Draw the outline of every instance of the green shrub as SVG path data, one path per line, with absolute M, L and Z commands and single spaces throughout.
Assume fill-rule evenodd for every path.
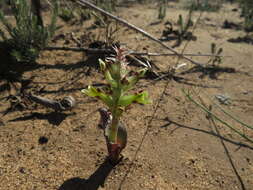
M 116 11 L 117 0 L 96 0 L 95 3 L 95 5 L 99 7 L 108 12 L 111 12 Z
M 59 17 L 66 22 L 68 22 L 74 18 L 75 16 L 72 10 L 68 8 L 61 8 L 59 12 Z
M 2 38 L 0 50 L 4 49 L 6 54 L 11 57 L 12 62 L 16 62 L 31 63 L 35 61 L 38 56 L 40 51 L 47 45 L 49 41 L 52 37 L 56 29 L 56 20 L 58 12 L 58 6 L 55 0 L 53 4 L 54 6 L 52 10 L 51 23 L 47 26 L 43 26 L 38 24 L 37 19 L 38 19 L 32 11 L 31 6 L 26 0 L 10 0 L 10 7 L 13 14 L 16 22 L 14 26 L 9 22 L 3 12 L 0 9 L 0 20 L 3 25 L 5 30 L 0 29 L 0 37 Z
M 80 21 L 84 21 L 90 19 L 92 15 L 91 11 L 89 9 L 85 9 L 81 8 L 82 9 L 78 9 L 78 11 L 77 11 L 80 17 Z
M 205 11 L 212 12 L 217 11 L 221 8 L 222 2 L 222 0 L 187 0 L 186 2 L 186 6 L 184 6 L 188 9 L 191 9 L 195 11 Z
M 253 30 L 253 1 L 251 0 L 239 0 L 239 6 L 240 4 L 242 14 L 241 14 L 244 18 L 244 28 L 246 32 L 252 32 Z
M 158 19 L 164 20 L 163 19 L 165 18 L 166 14 L 166 12 L 168 0 L 158 0 L 160 1 L 159 4 L 159 10 Z
M 92 10 L 88 8 L 79 7 L 75 2 L 71 1 L 62 1 L 60 4 L 59 12 L 58 16 L 64 21 L 66 22 L 70 22 L 71 25 L 76 24 L 81 24 L 85 21 L 91 18 L 92 14 Z
M 207 64 L 207 65 L 210 64 L 210 66 L 215 67 L 219 67 L 222 62 L 222 57 L 220 55 L 222 54 L 223 50 L 223 48 L 218 48 L 216 44 L 215 43 L 211 43 L 211 54 L 214 56 L 211 56 Z

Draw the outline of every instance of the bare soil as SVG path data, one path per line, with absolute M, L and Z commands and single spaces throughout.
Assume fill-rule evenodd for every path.
M 216 79 L 210 73 L 197 70 L 178 75 L 184 80 L 175 80 L 167 78 L 160 80 L 142 79 L 135 90 L 147 90 L 153 103 L 148 105 L 134 105 L 124 115 L 122 119 L 126 124 L 129 138 L 127 147 L 123 150 L 123 160 L 114 167 L 105 161 L 107 155 L 105 142 L 102 131 L 97 127 L 99 120 L 99 115 L 96 109 L 103 106 L 100 102 L 85 96 L 80 91 L 88 85 L 104 82 L 102 74 L 98 70 L 97 57 L 76 52 L 68 51 L 45 51 L 41 53 L 37 66 L 25 72 L 22 77 L 32 80 L 26 88 L 31 92 L 47 98 L 57 99 L 70 95 L 77 99 L 78 103 L 77 107 L 70 111 L 58 112 L 28 102 L 24 109 L 12 110 L 4 115 L 4 111 L 10 107 L 12 100 L 7 100 L 3 98 L 17 93 L 14 87 L 22 86 L 20 82 L 12 83 L 9 90 L 2 90 L 0 96 L 0 109 L 1 113 L 0 124 L 0 190 L 80 190 L 113 189 L 132 190 L 143 189 L 147 190 L 220 189 L 234 190 L 239 189 L 253 189 L 253 144 L 242 138 L 224 125 L 216 121 L 214 125 L 205 113 L 187 99 L 182 92 L 183 89 L 197 92 L 196 101 L 200 97 L 206 105 L 213 105 L 213 111 L 223 119 L 252 138 L 253 133 L 220 112 L 209 98 L 246 123 L 253 124 L 253 46 L 245 43 L 229 43 L 228 39 L 244 35 L 243 31 L 221 28 L 225 19 L 240 23 L 239 12 L 233 12 L 234 5 L 224 5 L 219 12 L 202 14 L 194 34 L 198 40 L 189 42 L 184 53 L 210 53 L 210 44 L 215 43 L 224 50 L 223 55 L 232 56 L 223 58 L 222 67 L 234 67 L 235 72 L 222 72 L 216 73 Z M 156 37 L 160 39 L 166 21 L 176 23 L 179 14 L 187 15 L 187 11 L 180 8 L 180 4 L 171 2 L 166 19 L 162 22 L 157 24 L 157 8 L 153 5 L 130 5 L 130 7 L 119 7 L 117 14 L 131 23 L 147 31 Z M 93 40 L 105 40 L 105 29 L 91 27 L 92 20 L 79 24 L 67 24 L 59 19 L 58 25 L 62 27 L 57 32 L 55 39 L 51 45 L 74 47 L 78 46 L 71 37 L 72 32 L 77 39 L 82 39 L 82 47 L 87 47 Z M 120 30 L 116 34 L 114 40 L 124 44 L 131 50 L 154 52 L 169 52 L 159 45 L 125 27 L 120 26 Z M 165 72 L 177 64 L 177 57 L 149 57 L 161 69 L 157 72 Z M 214 96 L 221 94 L 230 97 L 230 104 L 226 105 L 220 104 Z M 183 59 L 178 62 L 187 64 L 182 70 L 190 69 L 192 65 Z M 205 64 L 209 57 L 191 58 Z M 193 16 L 193 21 L 197 20 L 200 13 L 196 11 Z M 186 42 L 175 49 L 181 52 Z M 8 82 L 2 79 L 1 84 L 2 89 Z M 168 45 L 173 45 L 175 41 L 164 41 Z

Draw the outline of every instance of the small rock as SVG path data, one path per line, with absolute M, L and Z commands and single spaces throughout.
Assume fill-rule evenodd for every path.
M 48 142 L 48 138 L 43 136 L 39 138 L 39 144 L 42 144 L 40 145 L 45 144 Z
M 22 167 L 20 169 L 19 167 L 19 172 L 23 174 L 25 174 L 25 169 L 26 168 Z
M 230 104 L 230 97 L 226 95 L 220 94 L 216 95 L 215 96 L 215 97 L 221 104 L 228 105 Z

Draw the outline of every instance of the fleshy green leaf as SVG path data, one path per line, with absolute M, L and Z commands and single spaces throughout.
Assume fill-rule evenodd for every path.
M 114 88 L 115 87 L 117 87 L 117 83 L 112 76 L 110 70 L 109 72 L 109 68 L 107 68 L 106 63 L 107 62 L 105 62 L 101 59 L 99 59 L 99 63 L 101 71 L 105 72 L 104 73 L 105 78 L 106 80 L 110 85 L 110 86 Z
M 101 91 L 99 91 L 95 88 L 92 86 L 88 86 L 88 87 L 89 88 L 85 89 L 82 90 L 80 91 L 88 96 L 93 97 L 97 97 L 101 100 L 109 107 L 111 107 L 113 103 L 112 98 L 110 95 L 108 95 Z
M 97 89 L 92 86 L 89 85 L 87 89 L 84 89 L 80 91 L 88 96 L 92 97 L 96 97 L 98 93 Z
M 148 93 L 145 91 L 146 92 L 142 92 L 135 95 L 129 95 L 121 96 L 119 100 L 119 105 L 125 107 L 131 104 L 132 103 L 136 102 L 142 104 L 146 104 L 150 103 L 150 101 L 148 97 Z
M 147 104 L 151 103 L 151 101 L 148 97 L 148 92 L 146 91 L 142 91 L 144 92 L 139 93 L 139 96 L 137 100 L 135 101 L 138 103 L 143 104 Z
M 119 105 L 125 107 L 129 105 L 135 101 L 138 97 L 137 95 L 124 95 L 126 96 L 121 96 L 119 101 Z

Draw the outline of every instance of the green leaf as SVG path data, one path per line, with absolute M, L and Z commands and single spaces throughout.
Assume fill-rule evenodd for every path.
M 106 63 L 101 59 L 99 59 L 99 63 L 101 71 L 105 71 L 106 67 Z
M 118 105 L 125 107 L 129 105 L 135 101 L 138 97 L 138 95 L 124 95 L 126 96 L 121 96 L 118 103 L 120 104 Z
M 92 97 L 96 97 L 98 93 L 97 89 L 92 86 L 89 85 L 87 89 L 84 89 L 80 91 L 88 96 Z
M 86 89 L 81 90 L 81 92 L 87 95 L 88 96 L 93 97 L 97 97 L 101 100 L 109 107 L 111 107 L 113 104 L 112 98 L 111 96 L 106 94 L 100 90 L 99 92 L 96 88 L 95 88 L 92 86 L 88 86 L 88 88 Z
M 223 48 L 219 48 L 218 53 L 217 51 L 217 55 L 219 55 L 223 52 Z
M 214 54 L 216 53 L 216 44 L 215 43 L 211 43 L 211 53 Z
M 105 62 L 101 59 L 99 59 L 99 63 L 101 71 L 105 73 L 104 74 L 106 80 L 110 85 L 110 86 L 114 88 L 117 87 L 117 80 L 116 82 L 115 78 L 113 78 L 111 73 L 113 73 L 107 68 L 106 63 L 107 62 Z M 112 65 L 111 66 L 112 68 Z
M 4 14 L 2 10 L 0 10 L 0 20 L 4 19 Z
M 109 67 L 108 68 L 111 75 L 114 80 L 119 81 L 120 79 L 120 65 L 117 63 L 110 63 Z
M 121 81 L 122 88 L 124 92 L 125 92 L 131 89 L 138 81 L 138 76 L 136 75 L 134 76 L 132 76 L 128 77 Z
M 144 76 L 147 70 L 148 69 L 142 69 L 140 70 L 134 75 L 126 78 L 125 82 L 124 80 L 122 85 L 123 91 L 127 91 L 131 89 L 138 81 L 140 78 Z
M 184 25 L 183 20 L 181 13 L 178 18 L 177 24 L 179 25 L 181 32 L 184 30 L 184 26 L 183 23 Z
M 142 104 L 146 104 L 150 103 L 150 101 L 148 97 L 148 93 L 145 91 L 146 92 L 142 92 L 135 95 L 129 95 L 121 96 L 118 103 L 120 107 L 121 106 L 125 107 L 135 102 Z
M 110 85 L 112 88 L 116 88 L 117 87 L 117 83 L 112 77 L 109 71 L 110 70 L 105 70 L 104 77 L 105 75 L 106 80 Z
M 136 99 L 137 103 L 143 104 L 147 104 L 151 103 L 151 101 L 148 97 L 148 92 L 146 91 L 144 91 L 139 94 L 139 98 L 137 100 Z
M 140 78 L 144 76 L 147 71 L 147 69 L 145 68 L 138 71 L 138 77 Z

